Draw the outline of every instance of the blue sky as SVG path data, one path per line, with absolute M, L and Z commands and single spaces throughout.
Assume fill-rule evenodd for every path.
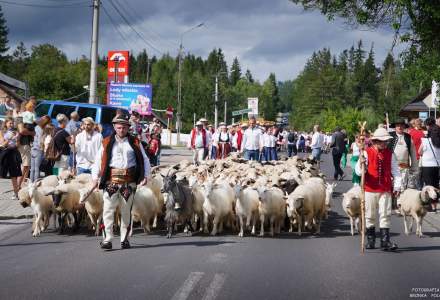
M 230 65 L 236 55 L 242 64 L 242 70 L 250 69 L 256 79 L 264 81 L 270 72 L 274 72 L 279 80 L 294 79 L 302 69 L 306 61 L 314 51 L 327 47 L 336 54 L 363 39 L 366 51 L 374 43 L 377 64 L 381 64 L 392 43 L 393 33 L 385 30 L 372 31 L 348 28 L 339 20 L 330 23 L 318 12 L 304 12 L 302 8 L 286 0 L 224 0 L 220 1 L 206 0 L 112 0 L 134 29 L 139 32 L 148 44 L 140 38 L 123 20 L 111 4 L 110 0 L 102 0 L 105 10 L 113 20 L 112 24 L 105 12 L 101 9 L 100 24 L 100 53 L 104 54 L 110 49 L 129 49 L 136 53 L 145 47 L 148 52 L 159 56 L 164 53 L 177 54 L 181 33 L 204 21 L 204 26 L 188 33 L 183 36 L 183 44 L 186 51 L 206 58 L 209 52 L 216 47 L 222 48 Z M 1 3 L 10 31 L 9 38 L 12 49 L 21 40 L 28 47 L 43 43 L 51 43 L 57 46 L 72 59 L 82 55 L 89 56 L 90 48 L 92 11 L 87 5 L 90 0 L 17 0 L 18 3 L 54 6 L 72 4 L 72 7 L 50 8 L 15 6 Z M 405 46 L 399 45 L 394 51 L 396 55 Z

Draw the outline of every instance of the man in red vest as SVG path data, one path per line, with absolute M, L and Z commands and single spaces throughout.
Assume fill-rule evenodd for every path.
M 203 124 L 200 120 L 196 122 L 196 127 L 192 129 L 188 143 L 188 148 L 193 150 L 193 162 L 197 165 L 204 160 L 205 148 L 207 148 L 207 133 L 205 129 L 203 128 Z
M 356 166 L 356 172 L 360 177 L 361 173 L 361 162 L 364 161 L 366 166 L 365 179 L 365 213 L 367 236 L 367 249 L 374 249 L 376 236 L 375 227 L 377 216 L 377 209 L 379 212 L 379 222 L 381 238 L 381 248 L 386 251 L 392 251 L 397 249 L 397 244 L 390 242 L 390 236 L 389 229 L 391 225 L 392 193 L 397 197 L 400 191 L 401 185 L 401 176 L 396 158 L 392 151 L 386 147 L 391 137 L 385 128 L 378 128 L 371 138 L 373 145 L 365 150 L 363 156 L 358 162 Z
M 113 227 L 115 211 L 119 208 L 121 217 L 120 232 L 122 249 L 130 248 L 130 244 L 128 240 L 132 220 L 131 215 L 133 200 L 137 185 L 146 185 L 147 181 L 147 177 L 150 173 L 150 163 L 138 138 L 129 134 L 130 121 L 128 115 L 118 115 L 112 120 L 115 131 L 112 135 L 104 139 L 92 169 L 93 189 L 97 187 L 104 190 L 103 198 L 104 202 L 103 209 L 104 235 L 104 240 L 101 244 L 101 248 L 107 250 L 112 249 Z

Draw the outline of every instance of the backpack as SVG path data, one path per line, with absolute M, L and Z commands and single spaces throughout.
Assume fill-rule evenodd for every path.
M 295 140 L 295 134 L 292 132 L 290 132 L 287 137 L 288 142 L 293 143 Z
M 59 132 L 63 131 L 62 130 L 58 130 L 60 131 L 56 132 L 49 143 L 48 147 L 44 154 L 46 160 L 51 161 L 59 161 L 61 157 L 62 153 L 61 150 L 56 147 L 55 142 L 55 138 Z

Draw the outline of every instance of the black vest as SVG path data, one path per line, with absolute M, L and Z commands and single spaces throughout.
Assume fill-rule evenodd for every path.
M 394 150 L 397 144 L 398 139 L 397 134 L 396 132 L 392 132 L 389 134 L 393 137 L 390 141 L 388 145 L 388 148 L 392 151 L 394 152 Z M 411 142 L 412 144 L 411 136 L 407 133 L 403 133 L 405 143 L 407 147 L 410 158 L 412 155 L 412 151 Z

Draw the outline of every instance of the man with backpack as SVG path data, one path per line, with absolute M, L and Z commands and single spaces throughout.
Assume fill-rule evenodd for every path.
M 296 143 L 297 137 L 293 129 L 291 130 L 290 130 L 287 136 L 287 145 L 288 157 L 296 156 L 297 154 L 297 150 Z
M 55 162 L 53 168 L 54 170 L 53 175 L 59 175 L 63 171 L 69 169 L 69 157 L 71 152 L 70 145 L 75 143 L 75 138 L 68 133 L 65 129 L 69 120 L 66 115 L 62 114 L 58 114 L 56 118 L 59 126 L 56 130 L 45 154 L 46 159 Z

